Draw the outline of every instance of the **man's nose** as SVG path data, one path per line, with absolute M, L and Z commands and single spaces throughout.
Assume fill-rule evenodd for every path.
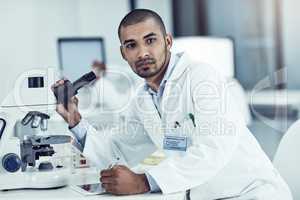
M 147 47 L 142 45 L 141 45 L 138 52 L 138 58 L 141 59 L 147 57 L 149 57 L 149 52 Z

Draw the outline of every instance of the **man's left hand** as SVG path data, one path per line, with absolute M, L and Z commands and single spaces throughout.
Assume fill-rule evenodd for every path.
M 117 195 L 118 195 L 141 194 L 150 191 L 149 183 L 145 174 L 137 174 L 133 172 L 128 168 L 125 166 L 119 165 L 117 165 L 109 169 L 101 171 L 101 176 L 100 180 L 102 184 L 102 187 L 105 188 L 106 192 Z

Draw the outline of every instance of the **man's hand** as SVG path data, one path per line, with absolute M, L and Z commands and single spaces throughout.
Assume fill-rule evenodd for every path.
M 92 72 L 93 70 L 95 74 L 98 75 L 98 79 L 103 76 L 105 75 L 106 69 L 106 65 L 103 63 L 97 60 L 94 60 L 92 64 Z M 100 75 L 102 76 L 99 76 Z
M 106 192 L 108 192 L 117 195 L 118 195 L 141 194 L 150 191 L 149 183 L 148 182 L 145 174 L 136 174 L 126 167 L 121 165 L 117 165 L 113 167 L 113 168 L 101 171 L 101 176 L 100 180 L 102 184 L 102 187 L 105 188 Z
M 59 104 L 56 106 L 56 110 L 63 118 L 69 125 L 70 129 L 71 128 L 75 126 L 80 122 L 81 118 L 81 116 L 79 112 L 78 111 L 78 100 L 74 95 L 68 103 L 68 109 L 65 108 L 63 104 Z M 64 84 L 64 80 L 58 80 L 51 88 L 53 92 L 54 88 Z

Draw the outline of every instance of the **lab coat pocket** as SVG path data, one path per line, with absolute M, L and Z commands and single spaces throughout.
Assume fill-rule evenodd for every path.
M 194 127 L 192 127 L 186 123 L 181 123 L 183 124 L 179 127 L 173 128 L 165 131 L 163 141 L 163 148 L 167 156 L 174 155 L 184 156 L 188 150 L 192 143 L 192 136 Z

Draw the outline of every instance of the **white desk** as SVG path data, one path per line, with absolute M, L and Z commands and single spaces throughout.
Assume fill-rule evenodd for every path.
M 69 200 L 67 199 L 76 200 L 109 200 L 113 199 L 122 200 L 183 200 L 185 197 L 185 192 L 171 194 L 169 195 L 164 195 L 160 193 L 154 194 L 150 193 L 138 195 L 119 196 L 115 196 L 107 194 L 90 196 L 85 196 L 71 189 L 69 185 L 65 187 L 56 189 L 44 189 L 38 190 L 28 189 L 20 190 L 0 191 L 0 200 L 43 200 L 47 199 L 56 200 Z M 85 169 L 79 169 L 75 171 L 71 178 L 70 183 L 75 185 L 78 184 L 94 183 L 99 181 L 99 175 L 94 168 L 87 168 Z M 139 171 L 142 169 L 138 169 L 135 171 Z
M 3 200 L 44 200 L 48 199 L 55 200 L 69 200 L 67 199 L 76 200 L 110 200 L 114 199 L 119 200 L 183 200 L 186 194 L 182 193 L 176 193 L 168 195 L 163 195 L 159 193 L 155 194 L 130 195 L 126 196 L 115 196 L 106 194 L 102 195 L 84 196 L 68 187 L 64 187 L 64 188 L 44 190 L 26 190 L 4 191 L 6 192 L 0 191 L 0 199 Z

